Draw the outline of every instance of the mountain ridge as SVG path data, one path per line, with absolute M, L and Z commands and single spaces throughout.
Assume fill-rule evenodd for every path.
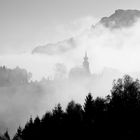
M 114 28 L 121 28 L 130 27 L 136 22 L 139 17 L 140 19 L 140 11 L 138 10 L 129 10 L 131 9 L 125 10 L 119 9 L 114 11 L 116 12 L 114 13 L 108 17 L 106 17 L 100 18 L 102 19 L 98 22 L 100 23 L 106 27 L 113 29 Z
M 120 9 L 116 9 L 114 13 L 107 17 L 100 18 L 102 19 L 96 24 L 91 26 L 91 29 L 98 28 L 98 25 L 103 25 L 104 27 L 112 30 L 115 29 L 127 28 L 132 27 L 140 17 L 140 10 L 129 10 L 131 9 L 126 10 Z M 48 44 L 35 47 L 32 51 L 32 54 L 38 53 L 40 54 L 44 54 L 51 55 L 63 53 L 67 52 L 68 50 L 76 48 L 76 43 L 75 38 L 72 37 L 61 41 L 59 41 L 55 43 L 50 43 Z

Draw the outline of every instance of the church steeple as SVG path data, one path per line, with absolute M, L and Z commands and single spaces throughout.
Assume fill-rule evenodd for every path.
M 84 61 L 88 61 L 87 52 L 85 52 L 85 54 Z
M 90 72 L 89 68 L 88 55 L 87 57 L 87 52 L 85 52 L 84 62 L 83 63 L 83 67 L 89 75 Z

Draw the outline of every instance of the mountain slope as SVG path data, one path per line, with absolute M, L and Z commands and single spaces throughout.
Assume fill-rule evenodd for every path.
M 32 50 L 32 54 L 37 53 L 46 54 L 51 55 L 63 53 L 67 51 L 72 48 L 75 48 L 76 47 L 76 43 L 74 39 L 73 38 L 69 38 L 69 39 L 58 42 L 53 44 L 53 43 L 48 44 L 40 46 L 38 46 Z
M 113 14 L 108 17 L 103 17 L 95 26 L 93 25 L 91 29 L 96 29 L 98 30 L 98 28 L 100 25 L 104 25 L 106 28 L 110 29 L 114 29 L 127 28 L 133 26 L 136 22 L 140 17 L 140 11 L 138 10 L 125 10 L 117 9 Z M 35 47 L 32 52 L 34 55 L 34 53 L 47 54 L 51 55 L 56 54 L 64 53 L 68 51 L 77 47 L 76 40 L 75 38 L 71 38 L 55 43 Z M 94 30 L 93 31 L 92 35 L 93 33 L 94 35 Z M 93 39 L 94 41 L 94 38 Z
M 119 9 L 115 11 L 116 12 L 111 15 L 112 16 L 107 17 L 103 17 L 100 21 L 99 23 L 103 24 L 105 27 L 114 28 L 130 27 L 131 26 L 135 23 L 138 18 L 140 18 L 140 11 L 138 10 L 123 10 Z

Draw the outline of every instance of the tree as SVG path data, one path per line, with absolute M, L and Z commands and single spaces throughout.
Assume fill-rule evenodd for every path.
M 66 110 L 67 115 L 71 118 L 79 120 L 83 119 L 82 118 L 82 112 L 83 114 L 82 106 L 81 105 L 76 103 L 73 101 L 72 101 L 68 103 Z
M 86 95 L 86 97 L 84 105 L 84 109 L 85 119 L 89 121 L 93 121 L 94 119 L 95 111 L 94 113 L 95 109 L 95 106 L 93 98 L 90 92 L 87 97 Z
M 14 137 L 13 136 L 13 140 L 18 140 L 22 138 L 22 129 L 19 125 L 19 128 L 18 128 L 16 133 Z
M 140 84 L 138 80 L 136 80 L 134 81 L 130 76 L 126 75 L 121 79 L 119 79 L 115 82 L 114 83 L 111 93 L 112 94 L 112 98 L 111 103 L 112 107 L 116 107 L 120 109 L 126 108 L 129 109 L 135 108 L 139 106 L 140 102 Z
M 96 113 L 101 113 L 105 111 L 106 107 L 105 102 L 107 101 L 103 98 L 97 97 L 94 102 L 95 102 L 95 105 Z
M 39 127 L 40 123 L 40 118 L 37 116 L 34 121 L 34 125 L 38 127 Z
M 34 123 L 32 118 L 31 116 L 28 122 L 27 122 L 22 132 L 22 138 L 28 140 L 35 138 L 34 137 Z
M 66 108 L 66 116 L 65 129 L 66 127 L 68 131 L 65 131 L 66 134 L 70 136 L 68 137 L 72 139 L 74 135 L 75 139 L 79 139 L 79 137 L 81 134 L 82 132 L 83 134 L 83 128 L 82 124 L 83 120 L 83 110 L 81 105 L 77 103 L 74 102 L 74 101 L 70 101 L 72 102 L 69 102 Z
M 59 104 L 53 109 L 52 113 L 53 111 L 53 116 L 54 116 L 60 119 L 62 117 L 63 113 L 64 113 L 62 109 L 61 104 Z
M 10 137 L 8 132 L 7 130 L 4 134 L 4 138 L 7 140 L 10 140 Z

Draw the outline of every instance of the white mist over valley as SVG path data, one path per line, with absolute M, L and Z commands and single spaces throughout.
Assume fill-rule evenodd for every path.
M 109 94 L 112 87 L 113 81 L 115 79 L 121 78 L 124 74 L 128 74 L 136 78 L 140 78 L 140 41 L 139 37 L 140 33 L 140 11 L 134 10 L 116 10 L 115 13 L 110 16 L 100 20 L 90 16 L 74 21 L 68 25 L 63 25 L 59 26 L 61 31 L 60 35 L 64 34 L 65 37 L 60 36 L 62 40 L 57 39 L 57 41 L 48 42 L 47 44 L 42 41 L 43 43 L 33 47 L 25 49 L 24 51 L 18 52 L 9 49 L 8 53 L 4 54 L 0 56 L 0 63 L 1 67 L 0 72 L 0 100 L 1 98 L 0 107 L 0 115 L 2 116 L 0 119 L 1 124 L 0 128 L 4 131 L 8 127 L 12 134 L 18 126 L 24 124 L 31 115 L 34 117 L 38 114 L 40 116 L 45 113 L 45 111 L 52 109 L 57 103 L 61 103 L 65 109 L 67 103 L 71 100 L 75 100 L 76 102 L 83 103 L 86 95 L 90 92 L 92 93 L 94 97 L 99 96 L 104 97 Z M 90 76 L 77 79 L 70 78 L 69 75 L 73 69 L 78 70 L 82 68 L 85 55 L 85 51 L 87 54 L 89 64 Z M 9 120 L 8 116 L 11 116 Z

